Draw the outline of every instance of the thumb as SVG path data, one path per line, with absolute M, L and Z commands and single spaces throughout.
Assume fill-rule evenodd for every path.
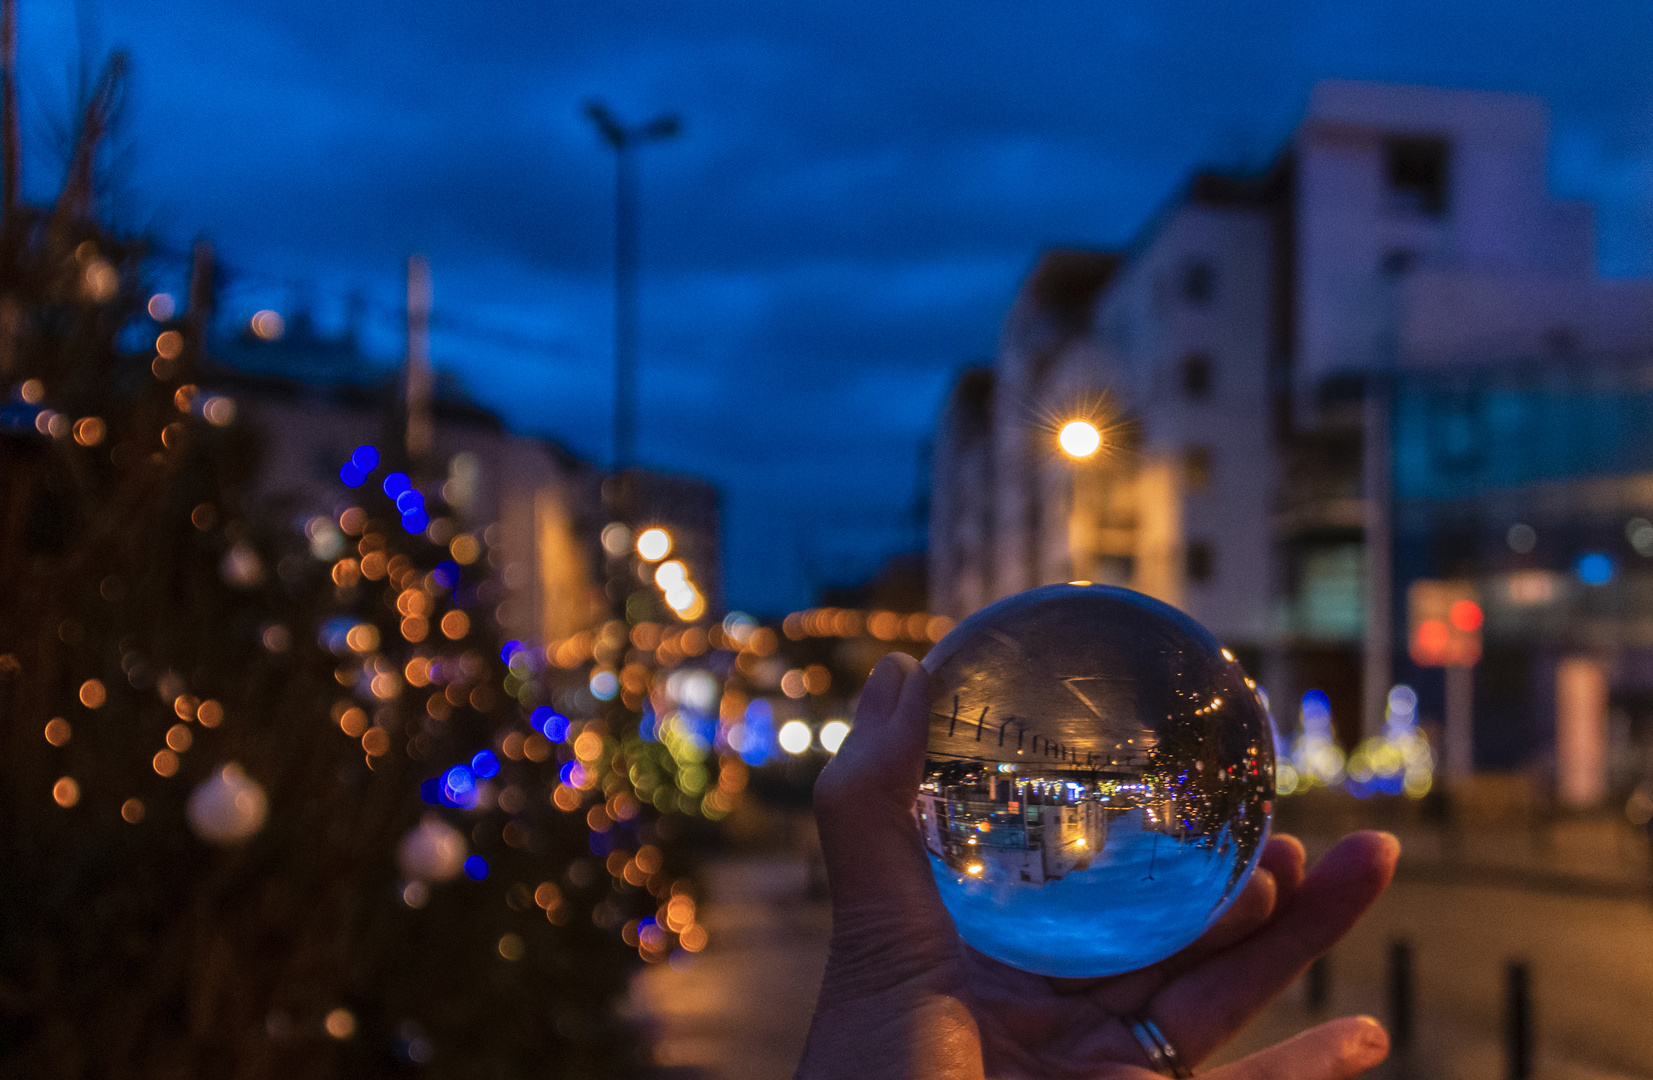
M 1204 1075 L 1211 1080 L 1350 1080 L 1383 1061 L 1389 1053 L 1389 1038 L 1376 1019 L 1362 1016 L 1342 1018 L 1319 1025 L 1290 1039 Z
M 922 771 L 928 732 L 928 677 L 912 657 L 894 652 L 879 662 L 863 689 L 852 730 L 815 783 L 815 811 L 834 909 L 834 950 L 893 950 L 904 955 L 956 950 L 956 934 L 941 902 L 913 813 Z

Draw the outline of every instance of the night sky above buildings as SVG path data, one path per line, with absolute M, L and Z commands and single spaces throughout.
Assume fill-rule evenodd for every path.
M 642 462 L 713 478 L 725 491 L 725 564 L 730 604 L 773 614 L 808 604 L 819 585 L 865 577 L 887 553 L 916 548 L 923 448 L 954 372 L 991 358 L 1006 305 L 1042 247 L 1124 245 L 1194 166 L 1261 167 L 1288 137 L 1316 77 L 1372 79 L 1539 93 L 1554 110 L 1553 191 L 1596 203 L 1601 270 L 1610 274 L 1653 273 L 1653 14 L 1643 0 L 1554 3 L 1108 3 L 1101 0 L 980 0 L 779 4 L 764 2 L 483 4 L 285 0 L 48 3 L 20 2 L 27 186 L 46 197 L 61 177 L 62 139 L 79 56 L 124 46 L 133 58 L 127 111 L 118 138 L 112 212 L 181 252 L 197 233 L 211 237 L 232 274 L 224 314 L 308 308 L 323 327 L 342 326 L 351 290 L 368 295 L 368 349 L 388 366 L 400 355 L 401 260 L 416 250 L 431 257 L 436 293 L 435 361 L 519 431 L 547 436 L 598 462 L 610 453 L 612 163 L 579 108 L 596 96 L 633 121 L 671 110 L 684 118 L 683 137 L 643 152 Z

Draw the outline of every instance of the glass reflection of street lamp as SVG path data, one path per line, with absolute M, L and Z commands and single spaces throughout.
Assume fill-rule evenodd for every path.
M 1087 459 L 1095 455 L 1100 448 L 1102 440 L 1101 433 L 1095 425 L 1085 420 L 1074 420 L 1065 424 L 1059 431 L 1058 442 L 1064 453 L 1075 460 Z

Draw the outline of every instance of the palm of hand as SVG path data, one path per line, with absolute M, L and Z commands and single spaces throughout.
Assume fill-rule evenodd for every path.
M 1290 837 L 1276 837 L 1265 847 L 1256 873 L 1228 911 L 1197 943 L 1159 964 L 1123 975 L 1087 980 L 1047 978 L 1008 967 L 962 944 L 943 906 L 911 815 L 922 764 L 926 716 L 924 678 L 906 657 L 882 662 L 866 686 L 853 732 L 816 787 L 817 813 L 835 908 L 832 952 L 799 1078 L 850 1076 L 960 1080 L 1145 1080 L 1155 1075 L 1130 1029 L 1130 1017 L 1153 1018 L 1189 1068 L 1211 1054 L 1351 927 L 1387 884 L 1399 849 L 1392 837 L 1372 833 L 1349 836 L 1305 876 L 1303 847 Z M 1336 1020 L 1210 1074 L 1233 1080 L 1345 1080 L 1383 1059 L 1388 1040 L 1374 1020 Z

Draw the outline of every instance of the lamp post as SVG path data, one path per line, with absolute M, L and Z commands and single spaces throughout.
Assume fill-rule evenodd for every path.
M 642 124 L 626 125 L 600 101 L 587 102 L 584 112 L 615 154 L 616 163 L 615 232 L 613 454 L 613 470 L 617 474 L 630 465 L 635 450 L 638 284 L 637 184 L 635 150 L 642 145 L 675 137 L 682 127 L 677 115 L 663 114 Z

